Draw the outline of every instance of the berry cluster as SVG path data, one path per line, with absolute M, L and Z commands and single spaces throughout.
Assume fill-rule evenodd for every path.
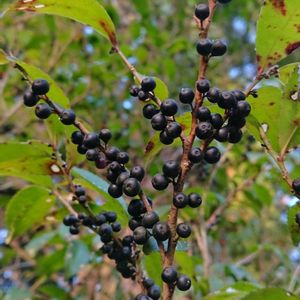
M 170 285 L 176 285 L 179 290 L 184 291 L 188 290 L 191 286 L 191 281 L 186 275 L 180 274 L 177 273 L 176 268 L 172 267 L 165 267 L 163 271 L 161 277 L 164 282 Z

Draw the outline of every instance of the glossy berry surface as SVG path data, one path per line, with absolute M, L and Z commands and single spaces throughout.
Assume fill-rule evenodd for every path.
M 153 187 L 157 190 L 163 190 L 167 188 L 169 184 L 169 179 L 165 176 L 161 174 L 156 174 L 152 179 L 152 183 Z
M 210 54 L 212 49 L 212 41 L 208 39 L 201 39 L 197 42 L 196 49 L 199 55 L 201 55 L 206 56 Z
M 99 133 L 99 138 L 107 144 L 110 139 L 112 138 L 112 134 L 110 130 L 105 128 L 103 129 L 101 129 Z
M 206 107 L 204 106 L 202 106 L 198 108 L 196 112 L 196 117 L 201 121 L 210 121 L 211 119 L 211 114 L 210 110 Z
M 43 95 L 47 94 L 50 89 L 50 85 L 49 85 L 48 81 L 47 81 L 43 79 L 36 79 L 32 84 L 32 92 L 37 95 Z
M 39 101 L 39 97 L 37 95 L 30 91 L 28 91 L 24 94 L 23 98 L 23 101 L 24 105 L 28 107 L 32 107 L 35 106 L 38 102 Z
M 200 139 L 206 139 L 212 136 L 213 135 L 213 131 L 214 129 L 211 123 L 209 122 L 201 122 L 197 125 L 196 130 L 196 136 Z
M 165 116 L 163 114 L 159 113 L 157 114 L 156 114 L 152 117 L 151 122 L 152 128 L 155 130 L 164 130 L 167 125 L 167 120 Z
M 143 79 L 141 83 L 141 87 L 143 91 L 148 92 L 152 91 L 154 90 L 156 86 L 156 82 L 155 82 L 154 78 L 150 77 L 147 77 L 143 78 Z
M 221 90 L 215 87 L 213 87 L 207 92 L 206 96 L 208 100 L 212 103 L 218 103 L 220 101 L 221 97 Z
M 142 179 L 143 179 L 145 175 L 145 171 L 143 167 L 137 165 L 132 168 L 130 172 L 130 176 L 135 178 L 140 181 L 142 181 Z
M 195 15 L 199 20 L 203 21 L 208 17 L 210 12 L 209 9 L 208 5 L 206 4 L 204 4 L 200 3 L 202 4 L 198 4 L 195 9 Z
M 180 102 L 184 103 L 185 104 L 191 104 L 193 101 L 195 96 L 194 91 L 190 88 L 183 88 L 180 90 L 179 97 Z
M 170 229 L 167 223 L 165 222 L 158 222 L 153 226 L 152 231 L 152 233 L 155 239 L 159 241 L 163 241 L 167 240 L 170 237 L 171 233 Z
M 173 160 L 172 160 L 165 162 L 163 166 L 163 174 L 167 177 L 172 178 L 176 178 L 179 174 L 180 170 L 180 166 L 178 162 Z
M 153 211 L 145 213 L 142 219 L 142 225 L 147 228 L 152 228 L 154 224 L 158 222 L 159 221 L 159 217 L 157 213 Z
M 165 268 L 164 268 L 162 273 L 161 276 L 162 280 L 166 283 L 172 283 L 176 281 L 177 279 L 177 272 L 175 267 L 167 267 Z
M 188 155 L 189 160 L 193 163 L 199 163 L 203 158 L 203 153 L 200 148 L 196 147 L 195 147 L 191 149 Z
M 151 286 L 148 290 L 148 296 L 154 300 L 158 300 L 160 298 L 161 292 L 160 287 L 158 285 L 155 285 Z
M 192 193 L 188 195 L 188 205 L 193 208 L 195 208 L 199 207 L 202 203 L 202 198 L 196 193 Z
M 185 275 L 179 275 L 177 281 L 177 283 L 176 284 L 178 289 L 182 291 L 186 291 L 190 289 L 191 285 L 191 281 L 190 278 Z
M 159 136 L 160 142 L 166 145 L 169 145 L 173 143 L 174 142 L 174 138 L 167 134 L 167 133 L 165 130 L 161 132 Z
M 75 122 L 76 116 L 74 111 L 70 109 L 66 109 L 65 111 L 64 109 L 60 117 L 61 122 L 65 125 L 71 125 Z
M 179 208 L 183 208 L 188 205 L 188 201 L 189 201 L 187 196 L 183 193 L 180 193 L 176 194 L 173 198 L 173 203 L 175 207 Z
M 51 115 L 52 111 L 49 105 L 45 103 L 40 103 L 42 104 L 38 104 L 35 108 L 35 114 L 38 118 L 42 119 L 46 119 Z
M 198 80 L 196 85 L 197 89 L 200 93 L 204 93 L 208 92 L 209 88 L 210 88 L 210 84 L 208 80 L 206 79 L 200 79 L 202 80 Z
M 214 41 L 212 46 L 211 55 L 214 56 L 221 56 L 225 54 L 227 50 L 227 45 L 221 40 L 216 40 L 218 41 Z
M 178 106 L 175 100 L 171 99 L 166 99 L 166 100 L 162 102 L 160 109 L 162 114 L 166 116 L 173 116 L 177 113 L 178 109 Z
M 73 144 L 78 144 L 76 145 L 82 144 L 84 138 L 84 134 L 80 131 L 74 131 L 71 136 L 71 140 Z
M 124 194 L 128 196 L 133 197 L 139 194 L 139 193 L 141 189 L 139 181 L 135 178 L 129 178 L 125 180 L 123 184 L 123 190 Z
M 191 228 L 188 224 L 184 223 L 181 223 L 177 225 L 176 230 L 177 233 L 179 237 L 184 238 L 186 238 L 190 236 L 191 234 Z
M 101 144 L 100 143 L 99 139 L 98 134 L 97 134 L 93 132 L 86 134 L 83 141 L 84 146 L 89 149 L 92 149 L 97 147 Z
M 150 119 L 156 114 L 159 112 L 159 109 L 155 106 L 152 104 L 146 104 L 143 108 L 143 116 L 148 119 Z
M 208 147 L 206 151 L 205 152 L 204 157 L 205 161 L 211 164 L 217 163 L 220 160 L 221 154 L 218 148 L 217 148 L 213 146 L 212 147 Z
M 180 124 L 176 122 L 169 122 L 165 129 L 166 134 L 174 139 L 180 136 L 182 131 L 182 128 Z
M 145 244 L 147 241 L 149 237 L 149 234 L 145 227 L 141 226 L 140 226 L 135 229 L 134 229 L 133 233 L 133 237 L 134 241 L 138 244 Z

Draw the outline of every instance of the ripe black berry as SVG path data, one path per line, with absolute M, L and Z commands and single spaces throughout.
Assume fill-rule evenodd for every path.
M 227 109 L 235 107 L 237 105 L 237 101 L 233 93 L 226 91 L 225 91 L 221 93 L 221 98 L 218 102 L 219 107 L 224 108 L 222 109 Z
M 120 174 L 117 178 L 116 180 L 116 184 L 121 188 L 123 185 L 123 184 L 125 181 L 126 180 L 130 177 L 130 172 L 126 171 L 125 171 L 121 173 Z
M 228 125 L 230 125 L 237 128 L 241 128 L 245 126 L 246 122 L 246 119 L 239 116 L 234 113 L 232 117 L 231 115 L 228 120 Z
M 113 232 L 112 229 L 111 225 L 110 225 L 106 223 L 103 224 L 99 226 L 99 230 L 98 230 L 100 235 L 107 236 L 111 236 Z
M 131 96 L 136 97 L 138 96 L 138 93 L 140 90 L 139 86 L 135 85 L 133 85 L 132 87 L 131 85 L 129 92 Z
M 177 113 L 178 109 L 178 106 L 175 100 L 171 99 L 166 99 L 166 100 L 162 102 L 160 109 L 162 114 L 166 116 L 173 116 Z
M 118 222 L 116 222 L 111 225 L 112 227 L 113 232 L 119 232 L 121 229 L 121 224 Z
M 84 138 L 84 134 L 80 131 L 74 131 L 71 136 L 71 140 L 73 144 L 78 144 L 76 145 L 82 144 Z
M 109 185 L 108 190 L 109 195 L 113 197 L 113 198 L 117 198 L 121 197 L 123 193 L 122 194 L 122 189 L 118 186 L 114 184 L 110 184 L 112 185 Z
M 133 197 L 139 194 L 141 187 L 139 181 L 135 178 L 129 178 L 125 180 L 123 184 L 123 192 L 128 196 Z
M 234 144 L 239 142 L 242 138 L 243 134 L 241 130 L 237 128 L 231 128 L 229 131 L 228 141 L 229 143 L 233 143 Z
M 83 143 L 86 148 L 91 149 L 98 147 L 100 144 L 99 138 L 97 133 L 92 132 L 87 134 L 86 134 L 84 138 Z
M 134 217 L 137 217 L 146 212 L 146 209 L 143 202 L 141 200 L 137 199 L 132 199 L 134 200 L 131 200 L 128 206 L 127 210 L 130 215 Z
M 202 80 L 198 80 L 196 86 L 197 86 L 197 90 L 201 93 L 205 93 L 209 90 L 210 86 L 210 84 L 208 80 L 206 79 L 200 79 Z
M 222 126 L 224 122 L 223 118 L 220 114 L 216 113 L 215 113 L 211 115 L 211 122 L 214 128 L 216 129 L 220 129 Z
M 185 104 L 191 104 L 193 102 L 195 94 L 194 93 L 192 89 L 190 88 L 183 88 L 180 90 L 179 97 L 180 102 L 184 103 Z
M 152 183 L 153 187 L 157 190 L 163 190 L 167 188 L 169 184 L 169 179 L 165 176 L 161 174 L 156 174 L 152 179 Z
M 34 80 L 34 82 L 32 84 L 32 90 L 34 94 L 39 95 L 43 95 L 47 94 L 50 88 L 48 81 L 41 79 L 36 79 L 38 80 Z
M 107 222 L 106 215 L 103 213 L 99 213 L 101 214 L 96 215 L 94 221 L 94 225 L 95 225 L 99 226 Z
M 212 103 L 216 103 L 220 101 L 221 97 L 221 93 L 220 89 L 219 89 L 215 87 L 212 88 L 207 92 L 206 96 L 208 100 Z
M 146 295 L 142 294 L 137 295 L 134 299 L 135 300 L 151 300 L 151 298 Z
M 49 105 L 45 103 L 40 103 L 42 104 L 38 104 L 35 108 L 35 113 L 38 118 L 42 119 L 46 119 L 51 115 L 52 111 L 52 110 Z
M 115 175 L 117 176 L 121 173 L 122 169 L 122 167 L 117 161 L 113 161 L 113 162 L 109 164 L 108 169 L 110 171 Z
M 131 246 L 133 242 L 133 237 L 132 235 L 128 235 L 124 237 L 123 236 L 122 243 L 124 246 Z
M 200 121 L 210 121 L 211 119 L 211 114 L 210 110 L 206 107 L 204 106 L 202 106 L 198 108 L 196 112 L 196 116 L 199 120 Z
M 73 110 L 69 109 L 64 109 L 60 117 L 61 122 L 66 125 L 70 125 L 74 123 L 76 118 L 75 112 Z
M 160 287 L 158 285 L 155 285 L 151 286 L 148 290 L 148 296 L 154 300 L 158 300 L 160 298 L 161 292 Z
M 191 282 L 190 278 L 189 278 L 185 275 L 179 275 L 177 281 L 177 283 L 176 284 L 178 289 L 182 291 L 187 291 L 191 286 Z
M 23 99 L 23 101 L 24 105 L 28 107 L 32 107 L 36 105 L 38 103 L 39 99 L 39 97 L 35 94 L 30 91 L 28 91 L 24 94 Z
M 99 137 L 103 142 L 104 140 L 104 142 L 106 145 L 111 138 L 112 138 L 112 134 L 110 130 L 105 128 L 103 129 L 101 129 L 99 133 Z
M 112 161 L 116 160 L 117 156 L 117 154 L 121 151 L 118 148 L 114 147 L 110 147 L 106 152 L 106 156 L 108 160 Z
M 141 89 L 138 93 L 138 99 L 142 101 L 144 101 L 148 99 L 149 97 L 148 93 L 142 90 Z
M 202 203 L 202 198 L 196 193 L 192 193 L 188 195 L 188 203 L 190 207 L 194 208 L 199 207 Z
M 131 218 L 128 223 L 129 228 L 133 231 L 138 227 L 141 226 L 141 221 L 134 218 Z
M 85 154 L 87 152 L 88 148 L 87 148 L 82 144 L 81 144 L 77 146 L 77 152 L 80 154 Z
M 250 113 L 251 112 L 251 108 L 250 104 L 246 101 L 238 101 L 236 108 L 238 112 L 237 112 L 240 117 L 247 117 Z
M 149 278 L 143 280 L 143 284 L 146 289 L 148 289 L 155 284 L 153 279 Z
M 183 193 L 180 193 L 176 194 L 173 198 L 173 203 L 175 207 L 180 208 L 184 208 L 188 203 L 188 197 Z
M 84 195 L 81 196 L 77 198 L 79 199 L 77 199 L 80 204 L 85 204 L 87 200 L 86 196 Z
M 79 233 L 79 228 L 74 226 L 70 226 L 69 231 L 72 235 L 80 234 Z
M 212 147 L 208 147 L 205 152 L 204 157 L 205 161 L 211 164 L 213 164 L 219 161 L 220 157 L 221 157 L 221 153 L 220 153 L 219 149 L 213 146 Z
M 155 106 L 152 104 L 148 104 L 143 107 L 143 116 L 148 119 L 150 119 L 156 114 L 159 112 L 159 109 Z
M 226 142 L 228 139 L 229 134 L 229 130 L 228 127 L 222 127 L 224 128 L 220 128 L 217 132 L 214 137 L 217 141 L 222 142 Z
M 113 211 L 108 211 L 110 212 L 105 212 L 105 214 L 104 214 L 106 218 L 107 221 L 112 223 L 116 221 L 117 219 L 117 214 Z
M 176 231 L 179 237 L 184 238 L 186 238 L 190 236 L 191 234 L 191 227 L 187 224 L 185 223 L 181 223 L 177 225 Z
M 99 157 L 98 155 L 97 161 L 96 159 L 95 164 L 96 168 L 100 169 L 104 169 L 107 165 L 106 159 L 103 157 Z
M 166 134 L 174 139 L 180 136 L 181 132 L 182 132 L 182 128 L 180 124 L 176 122 L 169 122 L 165 129 Z
M 92 161 L 96 161 L 98 157 L 98 151 L 95 149 L 89 149 L 88 151 L 87 149 L 86 156 L 87 160 Z
M 224 42 L 220 40 L 217 40 L 213 42 L 211 53 L 212 56 L 221 56 L 225 54 L 227 50 L 227 46 Z
M 142 181 L 143 177 L 144 179 L 145 173 L 145 169 L 144 171 L 143 167 L 136 165 L 138 166 L 134 166 L 131 170 L 130 173 L 130 177 L 136 178 L 137 180 Z
M 158 222 L 159 221 L 159 217 L 157 213 L 153 211 L 145 213 L 142 219 L 142 225 L 147 228 L 152 228 L 154 224 Z
M 173 143 L 174 141 L 174 139 L 170 136 L 169 136 L 165 130 L 161 132 L 159 136 L 160 142 L 166 145 L 169 145 Z
M 196 147 L 195 147 L 191 149 L 188 155 L 189 160 L 193 163 L 199 163 L 203 158 L 203 153 L 200 148 Z
M 152 117 L 151 122 L 152 128 L 155 130 L 164 130 L 167 125 L 167 121 L 166 117 L 162 114 L 161 113 L 157 113 Z
M 170 229 L 167 223 L 165 222 L 158 222 L 153 226 L 152 231 L 152 233 L 155 239 L 159 241 L 163 241 L 167 240 L 170 236 L 171 234 Z
M 238 90 L 233 90 L 232 92 L 236 98 L 238 102 L 239 101 L 247 99 L 246 98 L 246 96 L 242 91 Z
M 85 189 L 80 185 L 76 185 L 75 188 L 74 192 L 77 197 L 81 196 L 86 194 Z
M 296 178 L 298 179 L 293 180 L 292 185 L 292 187 L 294 191 L 296 194 L 300 194 L 300 178 Z
M 123 152 L 118 152 L 116 157 L 116 161 L 121 164 L 125 164 L 129 162 L 129 156 L 127 152 L 125 152 L 121 151 Z
M 165 267 L 161 275 L 162 280 L 166 283 L 170 283 L 168 284 L 175 282 L 177 279 L 177 272 L 175 267 Z
M 78 219 L 75 215 L 69 215 L 65 216 L 63 220 L 63 224 L 66 226 L 76 225 L 77 224 L 79 220 Z
M 208 39 L 200 39 L 197 43 L 196 48 L 199 55 L 206 56 L 210 54 L 212 49 L 212 41 Z
M 141 87 L 143 91 L 148 92 L 152 91 L 154 90 L 156 86 L 156 82 L 155 82 L 154 78 L 150 77 L 147 77 L 143 78 L 143 79 L 141 83 Z
M 195 9 L 195 15 L 199 20 L 203 21 L 208 17 L 210 12 L 209 9 L 208 5 L 206 4 L 198 4 Z
M 149 237 L 149 234 L 145 227 L 141 226 L 140 226 L 136 228 L 135 228 L 133 232 L 133 238 L 136 243 L 142 245 L 146 243 Z
M 211 123 L 209 122 L 201 122 L 197 125 L 196 130 L 196 136 L 200 139 L 206 139 L 212 136 L 213 134 L 213 127 Z
M 169 161 L 167 161 L 163 166 L 163 173 L 166 177 L 175 178 L 179 175 L 180 170 L 180 166 L 178 162 L 173 160 Z

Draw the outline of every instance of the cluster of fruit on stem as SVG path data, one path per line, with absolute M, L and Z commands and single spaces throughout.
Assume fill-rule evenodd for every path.
M 79 185 L 73 185 L 74 200 L 87 210 L 88 214 L 81 213 L 68 215 L 63 220 L 64 225 L 68 226 L 71 234 L 78 234 L 80 226 L 85 226 L 99 235 L 102 243 L 101 252 L 116 262 L 116 268 L 124 278 L 130 278 L 134 280 L 139 276 L 144 291 L 136 296 L 136 300 L 159 299 L 161 295 L 160 287 L 151 279 L 139 274 L 138 263 L 142 249 L 138 245 L 146 245 L 150 238 L 154 238 L 165 256 L 166 252 L 164 242 L 172 243 L 174 236 L 169 222 L 161 221 L 157 212 L 153 209 L 152 201 L 143 191 L 141 183 L 145 175 L 145 169 L 137 164 L 128 169 L 129 155 L 116 147 L 109 145 L 112 135 L 109 129 L 102 129 L 98 132 L 88 132 L 76 119 L 76 115 L 72 109 L 63 109 L 46 96 L 50 88 L 49 83 L 42 79 L 37 79 L 31 84 L 31 89 L 24 94 L 24 105 L 35 108 L 35 115 L 41 119 L 47 119 L 52 113 L 57 114 L 64 125 L 75 125 L 78 129 L 71 134 L 71 142 L 76 145 L 78 153 L 85 155 L 87 160 L 95 163 L 97 169 L 106 169 L 106 177 L 110 184 L 108 190 L 109 195 L 117 199 L 124 194 L 131 199 L 128 205 L 128 213 L 131 217 L 128 223 L 129 228 L 133 233 L 121 237 L 121 225 L 117 220 L 117 215 L 114 211 L 102 212 L 95 215 L 88 207 L 88 202 L 85 189 Z M 238 143 L 242 138 L 243 134 L 242 129 L 246 123 L 246 117 L 250 114 L 251 106 L 246 100 L 246 96 L 241 90 L 223 91 L 216 87 L 212 87 L 207 79 L 203 78 L 196 81 L 196 91 L 185 86 L 180 90 L 178 98 L 181 103 L 190 106 L 195 122 L 194 136 L 187 155 L 187 161 L 190 166 L 201 163 L 215 164 L 220 160 L 221 152 L 216 146 L 209 146 L 212 141 Z M 175 139 L 180 138 L 183 144 L 186 136 L 183 126 L 176 119 L 176 115 L 179 109 L 176 99 L 167 99 L 161 102 L 155 95 L 156 81 L 151 77 L 144 77 L 139 86 L 135 85 L 131 87 L 130 94 L 140 100 L 143 104 L 143 116 L 150 120 L 153 130 L 159 131 L 159 139 L 162 144 L 169 145 L 173 143 Z M 171 206 L 178 210 L 188 206 L 195 209 L 202 204 L 202 197 L 196 193 L 185 194 L 182 190 L 176 190 L 175 187 L 182 185 L 182 161 L 170 160 L 163 163 L 162 172 L 153 176 L 152 183 L 154 189 L 161 191 L 166 189 L 172 183 L 174 187 L 174 194 Z M 179 274 L 175 265 L 166 265 L 162 271 L 161 278 L 172 292 L 176 286 L 179 290 L 185 291 L 191 288 L 191 279 L 183 274 Z M 221 40 L 212 41 L 205 37 L 201 37 L 196 46 L 197 51 L 206 64 L 212 57 L 225 55 L 228 46 Z M 178 223 L 176 214 L 176 226 L 175 239 L 188 238 L 192 232 L 190 225 L 186 223 Z M 208 4 L 198 4 L 195 10 L 195 16 L 201 24 L 210 16 L 210 10 Z M 293 188 L 298 195 L 300 192 L 300 179 L 293 181 Z M 204 147 L 194 147 L 195 137 L 203 143 Z M 223 114 L 210 112 L 216 107 L 220 110 L 224 110 Z M 199 94 L 201 101 L 196 104 L 195 93 Z M 300 227 L 300 212 L 295 218 Z M 231 0 L 217 0 L 221 3 L 227 3 Z

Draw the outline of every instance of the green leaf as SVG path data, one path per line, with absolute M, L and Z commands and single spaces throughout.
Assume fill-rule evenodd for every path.
M 10 232 L 10 238 L 18 236 L 29 230 L 34 226 L 42 222 L 49 211 L 51 207 L 54 203 L 54 197 L 48 193 L 50 191 L 42 187 L 34 186 L 29 186 L 17 192 L 11 199 L 7 207 L 5 217 L 5 223 Z
M 267 0 L 263 4 L 257 26 L 256 43 L 256 50 L 258 67 L 259 71 L 263 71 L 267 68 L 276 63 L 291 53 L 300 46 L 299 19 L 300 7 L 298 1 L 290 0 L 281 1 Z
M 27 11 L 42 14 L 47 14 L 60 16 L 72 19 L 86 25 L 90 26 L 94 29 L 99 33 L 105 37 L 111 42 L 113 46 L 117 46 L 117 42 L 114 24 L 113 23 L 110 17 L 102 5 L 101 5 L 95 0 L 63 0 L 65 1 L 57 0 L 36 0 L 32 1 L 24 0 L 20 0 L 10 7 L 11 10 L 22 11 Z
M 4 143 L 0 144 L 0 176 L 13 176 L 47 187 L 51 187 L 52 185 L 51 175 L 59 174 L 60 172 L 54 160 L 50 158 L 53 153 L 52 148 L 45 144 L 35 141 L 25 143 L 20 143 L 16 142 L 12 143 Z
M 282 289 L 278 288 L 266 288 L 251 293 L 246 296 L 247 297 L 242 298 L 242 300 L 275 300 L 273 299 L 280 300 L 295 300 L 300 299 L 297 297 L 292 295 L 286 291 Z
M 107 191 L 109 184 L 102 179 L 98 176 L 86 170 L 75 167 L 72 170 L 72 174 L 76 177 L 80 179 L 80 183 L 85 186 L 92 189 L 97 192 L 102 196 L 104 200 L 104 204 L 100 206 L 101 211 L 115 211 L 118 215 L 118 221 L 124 226 L 128 221 L 127 207 L 125 201 L 123 197 L 116 199 L 110 196 Z
M 222 288 L 222 289 L 211 294 L 206 296 L 203 300 L 240 300 L 245 298 L 242 298 L 251 292 L 255 291 L 259 288 L 257 286 L 251 283 L 247 282 L 237 282 L 232 285 Z
M 25 247 L 26 252 L 30 253 L 28 254 L 32 256 L 33 256 L 49 242 L 56 234 L 56 232 L 54 231 L 50 231 L 52 232 L 43 233 L 31 239 L 27 245 Z
M 162 266 L 160 254 L 157 252 L 153 252 L 149 255 L 145 255 L 143 258 L 143 262 L 144 266 L 149 278 L 152 278 L 155 282 L 157 284 L 161 284 L 162 282 L 161 280 Z
M 147 144 L 145 151 L 146 164 L 147 166 L 156 155 L 166 146 L 160 142 L 159 135 L 159 131 L 152 136 L 152 137 Z M 190 129 L 191 119 L 191 114 L 190 112 L 186 112 L 178 117 L 176 117 L 176 121 L 181 125 L 183 129 L 183 134 L 188 135 Z M 172 145 L 173 146 L 177 146 L 181 145 L 181 142 L 179 138 L 177 138 Z
M 300 212 L 300 201 L 296 203 L 296 204 L 289 208 L 288 213 L 288 226 L 291 237 L 292 240 L 294 245 L 297 246 L 300 242 L 300 228 L 298 224 L 296 222 L 296 214 Z
M 90 253 L 85 243 L 81 241 L 77 240 L 69 244 L 65 257 L 65 271 L 66 275 L 68 278 L 73 276 L 73 275 L 77 274 L 81 267 L 83 265 L 87 264 L 90 258 Z
M 32 294 L 30 290 L 22 288 L 18 288 L 14 287 L 13 288 L 9 290 L 9 291 L 5 296 L 3 299 L 4 300 L 27 300 L 32 299 Z
M 49 298 L 49 299 L 62 300 L 67 300 L 71 299 L 71 298 L 64 289 L 57 286 L 56 284 L 52 283 L 47 283 L 38 288 L 38 291 L 42 293 L 42 294 L 46 294 Z
M 57 249 L 48 255 L 44 256 L 42 256 L 38 259 L 37 264 L 36 270 L 37 274 L 50 276 L 52 274 L 60 270 L 64 269 L 64 257 L 66 252 L 66 248 L 64 248 L 59 250 Z
M 1 49 L 0 50 L 0 65 L 3 65 L 9 63 L 9 61 L 5 52 Z

